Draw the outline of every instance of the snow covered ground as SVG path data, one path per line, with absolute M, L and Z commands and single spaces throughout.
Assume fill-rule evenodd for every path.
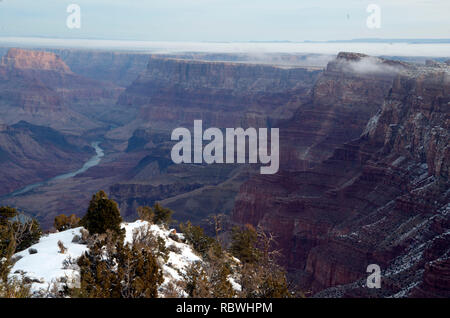
M 23 276 L 31 280 L 32 284 L 31 290 L 36 296 L 48 294 L 49 290 L 62 279 L 67 279 L 68 282 L 79 279 L 79 273 L 76 266 L 64 266 L 64 261 L 71 258 L 73 262 L 84 253 L 88 249 L 86 245 L 72 242 L 73 238 L 77 235 L 81 236 L 81 227 L 57 233 L 50 234 L 42 237 L 38 243 L 25 250 L 14 255 L 19 259 L 14 265 L 11 271 L 12 276 L 19 277 Z M 181 279 L 181 273 L 185 273 L 185 268 L 193 262 L 201 261 L 201 258 L 197 256 L 188 244 L 177 242 L 170 238 L 171 231 L 163 228 L 157 225 L 151 225 L 144 221 L 138 221 L 131 223 L 125 223 L 121 226 L 126 229 L 126 233 L 125 242 L 131 242 L 133 238 L 133 232 L 148 226 L 152 233 L 163 238 L 167 247 L 173 245 L 177 248 L 170 251 L 168 260 L 162 267 L 164 278 L 164 282 L 161 287 Z M 64 254 L 60 253 L 60 249 L 57 245 L 60 240 L 67 249 Z M 29 254 L 32 249 L 38 252 L 34 254 Z M 183 234 L 175 234 L 181 239 Z
M 133 232 L 142 228 L 149 227 L 150 231 L 157 237 L 163 238 L 166 244 L 166 248 L 173 245 L 180 251 L 177 253 L 170 251 L 168 261 L 162 266 L 164 277 L 164 281 L 162 286 L 164 286 L 171 282 L 182 279 L 180 273 L 185 273 L 185 268 L 195 261 L 202 261 L 200 257 L 196 255 L 192 249 L 188 244 L 177 242 L 170 238 L 171 231 L 160 227 L 159 225 L 149 225 L 146 221 L 138 221 L 131 223 L 125 225 L 126 233 L 125 242 L 132 242 Z M 181 240 L 184 236 L 178 233 L 177 235 Z
M 12 275 L 20 277 L 21 274 L 33 281 L 32 286 L 32 292 L 36 292 L 40 291 L 44 292 L 51 287 L 50 284 L 61 278 L 76 278 L 78 273 L 73 269 L 63 269 L 63 261 L 70 258 L 77 258 L 88 249 L 86 245 L 72 243 L 73 237 L 77 235 L 81 236 L 80 228 L 73 229 L 41 237 L 40 241 L 29 248 L 14 255 L 20 259 L 14 265 L 11 271 Z M 59 253 L 58 241 L 61 241 L 68 250 L 63 254 Z M 29 254 L 33 249 L 38 252 L 34 254 Z

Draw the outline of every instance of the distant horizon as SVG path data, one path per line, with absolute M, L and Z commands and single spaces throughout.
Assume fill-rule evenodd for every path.
M 191 52 L 214 53 L 225 53 L 268 54 L 277 53 L 334 55 L 343 51 L 355 52 L 378 56 L 432 57 L 450 57 L 450 39 L 384 39 L 378 38 L 323 41 L 219 41 L 147 41 L 125 40 L 89 39 L 72 39 L 48 37 L 0 37 L 0 47 L 49 48 L 87 49 L 104 50 L 135 51 L 157 53 L 182 53 Z
M 216 40 L 218 41 L 208 40 L 145 40 L 134 38 L 117 38 L 95 37 L 91 37 L 69 38 L 61 36 L 16 36 L 0 36 L 0 39 L 16 38 L 19 39 L 43 39 L 66 40 L 93 40 L 114 41 L 147 42 L 151 43 L 156 42 L 180 43 L 184 42 L 189 43 L 334 43 L 338 42 L 347 43 L 355 42 L 366 43 L 387 43 L 391 42 L 404 43 L 414 43 L 419 42 L 424 44 L 443 43 L 450 43 L 450 37 L 446 38 L 432 38 L 434 37 L 426 38 L 384 38 L 380 37 L 362 38 L 355 38 L 328 40 L 313 40 L 309 39 L 301 40 L 291 40 L 287 39 L 283 40 L 230 40 L 224 41 Z

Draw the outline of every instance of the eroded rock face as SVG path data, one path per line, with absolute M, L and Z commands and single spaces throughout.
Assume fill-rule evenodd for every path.
M 260 224 L 277 236 L 284 253 L 282 263 L 291 273 L 295 273 L 300 286 L 323 297 L 332 296 L 413 296 L 417 287 L 425 294 L 447 295 L 446 272 L 449 246 L 441 250 L 435 250 L 432 242 L 449 230 L 449 184 L 448 179 L 449 149 L 449 69 L 441 65 L 421 67 L 373 60 L 352 66 L 352 76 L 361 65 L 370 70 L 377 66 L 387 65 L 395 68 L 395 72 L 370 71 L 373 74 L 388 74 L 388 78 L 381 76 L 381 81 L 386 83 L 387 96 L 372 96 L 381 107 L 361 130 L 362 136 L 346 143 L 343 137 L 342 144 L 334 148 L 332 142 L 323 148 L 333 153 L 327 158 L 309 154 L 310 162 L 317 158 L 312 168 L 300 165 L 295 171 L 292 163 L 288 166 L 291 172 L 268 177 L 256 177 L 242 186 L 233 213 L 234 222 Z M 328 100 L 355 107 L 362 102 L 364 85 L 347 78 L 348 69 L 341 70 L 341 65 L 358 62 L 366 57 L 356 54 L 341 54 L 327 69 L 340 81 L 319 80 L 314 90 L 324 93 L 315 94 L 318 105 L 326 105 Z M 381 291 L 364 288 L 367 264 L 379 264 L 383 271 L 383 283 Z M 336 127 L 327 131 L 331 138 L 340 119 L 338 111 L 330 122 Z M 380 88 L 366 82 L 366 96 Z M 436 251 L 428 261 L 423 256 L 425 251 Z M 298 121 L 299 131 L 304 130 L 302 122 Z M 354 107 L 355 117 L 359 117 L 358 109 Z
M 19 49 L 15 48 L 11 48 L 6 55 L 2 57 L 1 64 L 3 66 L 16 69 L 26 69 L 49 70 L 59 72 L 68 73 L 72 73 L 69 67 L 64 63 L 60 57 L 54 54 L 45 52 L 36 51 Z
M 101 112 L 95 108 L 109 107 L 114 104 L 122 89 L 111 84 L 93 80 L 73 73 L 60 57 L 53 53 L 38 51 L 11 48 L 0 62 L 0 87 L 2 94 L 0 106 L 1 121 L 6 124 L 14 124 L 20 120 L 24 120 L 37 125 L 49 125 L 54 128 L 74 133 L 79 133 L 84 130 L 97 128 L 102 125 L 97 122 L 98 118 L 91 113 Z
M 109 82 L 122 87 L 128 87 L 146 68 L 150 54 L 140 53 L 114 52 L 107 51 L 91 50 L 61 49 L 52 49 L 51 51 L 58 55 L 70 68 L 75 73 L 98 81 Z
M 110 134 L 110 137 L 128 139 L 136 128 L 150 128 L 168 131 L 180 126 L 191 127 L 195 119 L 202 120 L 205 126 L 222 128 L 231 127 L 265 127 L 276 119 L 283 118 L 289 118 L 298 106 L 298 99 L 303 100 L 309 95 L 310 90 L 320 71 L 308 70 L 304 68 L 283 67 L 237 63 L 213 62 L 177 59 L 152 56 L 149 61 L 147 68 L 121 96 L 117 104 L 139 110 L 139 117 L 130 124 Z
M 320 72 L 302 68 L 223 62 L 213 62 L 152 56 L 145 71 L 119 98 L 118 104 L 137 110 L 139 114 L 136 120 L 109 133 L 110 138 L 127 140 L 127 155 L 141 154 L 143 159 L 129 174 L 127 180 L 111 188 L 112 195 L 128 215 L 136 212 L 132 202 L 154 202 L 158 196 L 153 195 L 154 191 L 140 191 L 142 183 L 152 189 L 162 183 L 166 189 L 173 189 L 172 196 L 160 195 L 165 205 L 176 210 L 180 220 L 189 220 L 196 222 L 212 213 L 230 213 L 235 197 L 240 185 L 255 171 L 235 165 L 174 165 L 170 157 L 170 152 L 174 142 L 170 142 L 172 129 L 178 127 L 193 127 L 194 120 L 203 120 L 204 128 L 215 127 L 221 128 L 234 127 L 266 127 L 281 118 L 289 118 L 302 103 L 310 98 L 311 89 Z M 133 192 L 133 200 L 127 200 L 121 193 Z M 184 193 L 177 191 L 179 183 L 183 184 Z
M 286 170 L 303 170 L 313 167 L 315 163 L 323 161 L 331 155 L 335 148 L 350 140 L 358 138 L 368 121 L 380 108 L 392 85 L 393 79 L 397 71 L 385 70 L 387 62 L 383 60 L 365 56 L 361 54 L 349 53 L 341 53 L 335 60 L 329 63 L 324 73 L 319 77 L 312 90 L 311 101 L 300 107 L 293 118 L 279 123 L 283 154 L 281 158 L 282 162 L 281 167 Z M 383 67 L 383 71 L 378 71 L 377 66 Z
M 2 182 L 0 184 L 0 198 L 3 202 L 3 196 L 26 185 L 44 180 L 66 172 L 71 169 L 78 169 L 86 159 L 92 156 L 92 151 L 88 150 L 70 142 L 64 135 L 55 130 L 48 127 L 38 126 L 22 121 L 18 123 L 10 126 L 4 125 L 0 126 L 0 166 Z

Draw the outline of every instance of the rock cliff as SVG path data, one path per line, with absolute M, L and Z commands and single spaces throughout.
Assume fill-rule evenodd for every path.
M 91 116 L 93 107 L 104 108 L 108 105 L 114 104 L 117 97 L 122 90 L 114 85 L 97 81 L 83 77 L 72 72 L 68 66 L 54 53 L 11 48 L 6 55 L 2 57 L 0 64 L 0 86 L 1 96 L 0 105 L 1 121 L 6 124 L 14 124 L 20 120 L 24 120 L 39 125 L 50 125 L 54 128 L 73 133 L 80 134 L 82 130 L 87 130 L 97 128 L 102 125 L 95 116 Z
M 260 224 L 277 236 L 284 255 L 282 262 L 303 288 L 322 297 L 333 296 L 392 296 L 399 297 L 419 295 L 447 296 L 448 292 L 447 275 L 449 245 L 438 250 L 433 243 L 449 231 L 449 184 L 448 179 L 449 149 L 449 67 L 444 65 L 415 66 L 346 53 L 339 55 L 336 61 L 330 63 L 324 76 L 315 86 L 315 103 L 325 105 L 329 99 L 332 104 L 341 105 L 331 121 L 334 126 L 322 140 L 333 139 L 336 130 L 344 133 L 346 125 L 353 132 L 345 137 L 341 135 L 341 145 L 331 142 L 322 147 L 331 153 L 327 159 L 321 150 L 316 154 L 309 152 L 310 166 L 300 165 L 295 169 L 288 165 L 289 172 L 269 177 L 256 177 L 243 185 L 233 211 L 233 220 L 238 223 Z M 365 288 L 366 266 L 374 263 L 382 268 L 382 288 L 378 290 Z M 361 136 L 352 140 L 358 131 L 345 114 L 345 106 L 353 108 L 355 118 L 362 120 L 369 112 L 375 112 L 365 127 L 359 126 Z M 379 83 L 348 80 L 349 69 L 352 76 L 371 78 Z M 339 81 L 326 81 L 327 72 L 340 79 Z M 298 130 L 304 130 L 304 122 L 298 121 Z M 363 101 L 374 103 L 369 111 Z M 366 109 L 358 113 L 358 105 Z M 341 112 L 344 116 L 340 130 Z M 354 87 L 361 87 L 355 95 Z

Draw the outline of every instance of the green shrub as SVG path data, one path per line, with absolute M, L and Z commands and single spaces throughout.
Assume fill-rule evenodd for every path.
M 140 220 L 146 221 L 154 224 L 163 225 L 169 225 L 172 220 L 173 211 L 167 208 L 162 207 L 159 203 L 155 203 L 153 207 L 146 206 L 138 207 L 137 211 Z
M 180 224 L 180 229 L 184 236 L 187 242 L 192 245 L 193 249 L 203 256 L 205 256 L 211 247 L 216 241 L 216 240 L 208 236 L 204 233 L 204 229 L 199 226 L 195 226 L 189 221 L 185 224 Z
M 140 220 L 145 221 L 152 223 L 153 223 L 155 213 L 154 215 L 154 213 L 151 207 L 147 206 L 137 207 L 137 212 Z
M 81 219 L 74 214 L 68 216 L 64 214 L 60 215 L 56 216 L 54 220 L 54 226 L 56 230 L 60 231 L 64 231 L 69 229 L 78 227 Z
M 154 215 L 153 219 L 153 223 L 156 224 L 163 224 L 168 225 L 172 221 L 172 217 L 173 211 L 167 208 L 162 207 L 159 203 L 156 203 L 153 208 Z
M 79 258 L 77 263 L 80 268 L 80 287 L 68 291 L 72 297 L 95 298 L 154 298 L 158 297 L 158 287 L 163 283 L 163 277 L 161 269 L 158 264 L 155 256 L 149 248 L 143 248 L 135 244 L 129 244 L 123 245 L 123 240 L 115 240 L 109 231 L 106 241 L 97 241 L 91 246 L 89 251 Z
M 261 252 L 257 247 L 258 239 L 258 235 L 256 230 L 252 225 L 247 225 L 243 228 L 235 227 L 232 230 L 232 241 L 230 251 L 232 254 L 234 256 L 244 263 L 255 263 L 259 260 Z
M 80 225 L 86 228 L 90 234 L 101 234 L 105 233 L 109 230 L 118 235 L 123 235 L 124 232 L 121 227 L 122 218 L 117 203 L 112 200 L 110 200 L 104 191 L 99 191 L 91 199 L 87 213 L 80 221 Z

